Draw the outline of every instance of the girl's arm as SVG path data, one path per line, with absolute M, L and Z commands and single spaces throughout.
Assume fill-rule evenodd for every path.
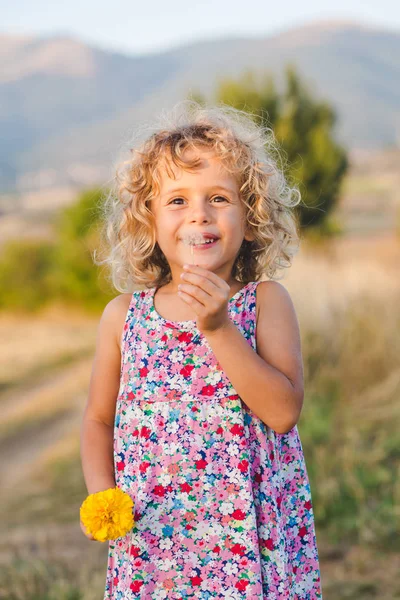
M 303 368 L 299 326 L 291 298 L 285 287 L 277 281 L 265 281 L 258 284 L 256 301 L 258 312 L 258 319 L 256 325 L 256 353 L 233 322 L 229 321 L 225 327 L 212 333 L 205 334 L 208 342 L 222 368 L 226 373 L 239 396 L 264 423 L 279 434 L 287 433 L 297 424 L 302 408 L 304 395 Z
M 85 408 L 81 430 L 81 458 L 83 472 L 88 494 L 104 490 L 115 486 L 113 454 L 113 435 L 116 401 L 119 392 L 121 356 L 119 346 L 118 330 L 121 320 L 121 310 L 124 305 L 123 296 L 118 296 L 109 302 L 104 309 L 98 328 L 95 356 L 90 380 L 88 400 Z

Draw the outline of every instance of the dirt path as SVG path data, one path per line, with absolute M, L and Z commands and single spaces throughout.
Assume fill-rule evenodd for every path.
M 22 429 L 16 430 L 15 434 L 11 435 L 0 441 L 0 450 L 2 458 L 0 465 L 0 479 L 2 483 L 2 493 L 8 494 L 16 490 L 27 477 L 33 465 L 43 453 L 49 450 L 80 425 L 84 407 L 86 400 L 92 362 L 92 358 L 79 361 L 65 368 L 54 377 L 40 383 L 35 387 L 28 390 L 15 390 L 4 399 L 0 421 L 3 427 L 20 422 Z M 23 423 L 24 415 L 29 419 L 37 416 L 37 421 L 33 421 L 24 428 Z

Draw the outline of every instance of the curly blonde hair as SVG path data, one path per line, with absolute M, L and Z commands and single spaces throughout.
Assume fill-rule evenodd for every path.
M 185 149 L 204 147 L 213 151 L 228 171 L 237 177 L 241 199 L 244 203 L 248 230 L 253 233 L 253 241 L 244 240 L 233 265 L 232 276 L 242 283 L 257 281 L 263 276 L 276 279 L 277 270 L 291 265 L 291 261 L 299 246 L 298 221 L 292 209 L 301 201 L 299 189 L 289 186 L 280 164 L 281 156 L 272 129 L 257 123 L 248 113 L 223 104 L 206 107 L 193 100 L 185 100 L 178 103 L 169 111 L 162 111 L 156 121 L 142 129 L 145 138 L 129 149 L 131 156 L 117 164 L 115 177 L 102 206 L 103 223 L 102 236 L 109 250 L 104 261 L 94 259 L 96 264 L 109 263 L 112 284 L 120 293 L 132 292 L 135 288 L 161 287 L 171 281 L 170 267 L 156 240 L 154 216 L 151 209 L 151 201 L 159 192 L 161 167 L 171 161 L 178 167 L 188 170 L 195 169 L 199 162 L 198 158 L 191 161 L 182 159 Z

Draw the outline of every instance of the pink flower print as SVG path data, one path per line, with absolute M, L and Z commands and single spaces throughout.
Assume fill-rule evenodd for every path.
M 188 562 L 183 564 L 183 574 L 186 578 L 192 572 L 193 568 L 193 564 L 192 562 Z
M 133 545 L 132 544 L 129 554 L 136 559 L 140 552 L 140 548 Z
M 178 464 L 173 464 L 173 463 L 169 465 L 167 469 L 169 474 L 177 474 L 180 470 L 180 468 Z
M 193 364 L 187 364 L 189 365 L 185 365 L 179 372 L 182 376 L 188 379 L 190 379 L 192 374 L 193 369 L 195 368 Z
M 256 473 L 254 477 L 254 481 L 258 483 L 261 483 L 262 481 L 262 477 L 261 473 Z
M 299 532 L 300 537 L 304 537 L 308 532 L 306 527 L 304 526 L 302 527 L 300 527 Z
M 247 502 L 240 498 L 236 497 L 233 500 L 233 502 L 235 509 L 239 509 L 242 510 L 246 508 L 247 506 Z
M 180 487 L 181 491 L 185 492 L 190 493 L 192 489 L 192 486 L 186 482 L 180 485 Z
M 194 396 L 198 397 L 201 395 L 201 391 L 203 386 L 203 380 L 198 372 L 198 370 L 196 370 L 196 374 L 197 378 L 192 379 L 192 388 L 191 392 Z
M 204 469 L 205 469 L 207 465 L 208 464 L 206 460 L 202 459 L 195 461 L 196 468 L 199 470 Z M 196 484 L 195 483 L 195 486 L 198 487 L 200 486 L 196 486 Z
M 292 543 L 294 552 L 298 553 L 302 546 L 302 544 L 299 538 L 300 537 L 296 537 L 293 541 Z
M 244 428 L 243 426 L 239 424 L 234 424 L 230 429 L 230 433 L 231 431 L 232 435 L 237 435 L 241 437 L 244 435 Z
M 140 436 L 144 438 L 147 439 L 149 438 L 151 434 L 151 430 L 145 426 L 143 426 L 140 431 Z
M 189 332 L 182 332 L 178 337 L 178 341 L 183 343 L 186 347 L 187 344 L 191 343 L 193 338 L 193 334 Z
M 234 455 L 235 456 L 230 456 L 228 461 L 227 462 L 227 468 L 231 471 L 236 468 L 238 467 L 238 457 Z
M 225 585 L 231 588 L 234 588 L 237 582 L 237 576 L 236 574 L 234 575 L 227 575 L 225 578 Z M 228 598 L 231 598 L 231 596 L 228 596 Z
M 229 536 L 227 536 L 224 541 L 224 545 L 226 549 L 227 547 L 228 549 L 232 546 L 232 542 Z
M 260 541 L 260 545 L 261 547 L 265 547 L 269 550 L 272 551 L 274 548 L 274 544 L 272 539 L 270 538 L 266 539 L 261 539 Z
M 161 415 L 156 415 L 155 418 L 155 425 L 160 428 L 164 428 L 165 422 L 165 420 L 163 416 Z
M 194 552 L 196 549 L 196 541 L 191 538 L 186 538 L 185 543 L 186 546 L 188 551 L 190 552 Z M 190 525 L 186 525 L 185 529 L 189 531 L 194 529 L 195 528 Z
M 244 578 L 243 578 L 236 582 L 235 587 L 240 591 L 245 591 L 247 587 L 249 584 L 249 580 Z
M 287 452 L 284 456 L 284 461 L 287 465 L 288 464 L 293 461 L 294 456 L 292 452 Z
M 204 396 L 211 396 L 215 394 L 215 387 L 211 385 L 207 385 L 202 388 L 201 393 Z
M 146 378 L 147 375 L 149 371 L 147 367 L 144 367 L 139 369 L 139 373 L 140 377 L 145 378 Z
M 231 548 L 231 552 L 236 555 L 242 556 L 246 551 L 246 547 L 242 545 L 238 544 L 234 544 Z
M 163 587 L 166 589 L 170 590 L 174 588 L 174 584 L 173 579 L 166 579 L 163 584 Z
M 197 576 L 193 576 L 195 577 L 191 577 L 190 579 L 193 587 L 198 586 L 200 585 L 202 581 L 203 581 L 201 577 Z
M 248 462 L 247 460 L 242 460 L 238 465 L 239 470 L 243 473 L 247 472 L 249 463 Z
M 142 581 L 144 580 L 136 579 L 130 585 L 130 589 L 134 592 L 136 593 L 139 592 L 144 582 Z
M 230 483 L 230 484 L 226 486 L 226 490 L 228 494 L 232 494 L 237 492 L 236 486 L 234 484 Z
M 296 510 L 297 514 L 297 517 L 302 518 L 304 516 L 305 512 L 305 511 L 304 507 L 300 505 L 301 506 L 298 506 Z
M 236 510 L 234 510 L 234 511 L 231 515 L 232 518 L 236 520 L 244 520 L 246 517 L 246 515 L 242 510 L 238 509 Z
M 209 370 L 207 367 L 207 366 L 202 365 L 198 367 L 197 366 L 196 373 L 200 381 L 204 381 L 204 380 L 209 374 Z
M 280 582 L 281 577 L 279 573 L 275 570 L 274 570 L 272 574 L 272 579 L 275 586 L 278 586 Z
M 226 469 L 225 465 L 219 462 L 215 464 L 214 471 L 215 474 L 225 474 L 226 470 Z
M 195 513 L 191 511 L 187 511 L 184 515 L 184 519 L 189 522 L 196 518 L 196 517 Z
M 221 582 L 219 580 L 215 579 L 213 579 L 212 581 L 211 579 L 209 586 L 209 590 L 212 592 L 217 592 L 219 591 L 221 586 Z
M 170 401 L 172 401 L 177 400 L 181 398 L 181 394 L 179 391 L 171 389 L 166 395 L 166 398 Z
M 163 524 L 169 524 L 170 519 L 168 515 L 169 514 L 164 514 L 159 517 L 159 522 Z
M 161 485 L 158 485 L 154 487 L 152 491 L 153 494 L 160 497 L 164 497 L 166 493 L 167 490 L 168 489 Z
M 304 569 L 307 574 L 311 572 L 312 571 L 312 567 L 310 563 L 309 562 L 305 563 L 304 568 Z
M 150 464 L 149 462 L 145 461 L 141 463 L 139 467 L 139 470 L 141 473 L 145 473 L 148 468 L 149 468 Z

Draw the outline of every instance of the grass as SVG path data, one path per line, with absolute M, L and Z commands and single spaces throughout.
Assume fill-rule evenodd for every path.
M 64 312 L 59 309 L 53 308 L 34 318 L 28 315 L 22 315 L 0 314 L 0 339 L 5 340 L 0 346 L 0 403 L 6 396 L 8 391 L 12 392 L 25 382 L 30 385 L 36 385 L 44 377 L 54 376 L 57 370 L 69 365 L 93 352 L 97 325 L 97 320 L 82 317 L 71 312 Z
M 80 567 L 78 571 L 69 560 L 52 559 L 51 561 L 42 559 L 24 559 L 15 555 L 10 563 L 0 571 L 0 597 L 6 600 L 99 600 L 103 595 L 105 575 L 103 570 L 99 568 L 100 563 L 104 561 L 104 556 L 100 558 L 97 553 L 90 553 L 80 559 Z
M 5 392 L 13 392 L 29 381 L 29 385 L 37 385 L 42 381 L 47 379 L 50 375 L 53 376 L 66 367 L 82 359 L 93 355 L 93 346 L 92 344 L 86 348 L 83 348 L 77 351 L 64 353 L 54 357 L 49 357 L 42 362 L 28 367 L 21 378 L 21 373 L 17 374 L 4 373 L 2 380 L 0 382 L 0 403 L 5 396 Z

